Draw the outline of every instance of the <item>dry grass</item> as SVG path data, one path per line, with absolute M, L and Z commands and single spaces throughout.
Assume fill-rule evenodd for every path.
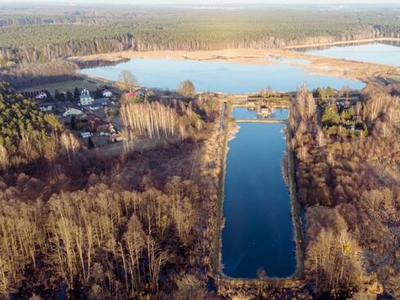
M 76 80 L 64 81 L 55 83 L 43 84 L 26 88 L 24 88 L 17 90 L 17 92 L 29 90 L 30 91 L 42 90 L 47 90 L 51 93 L 54 94 L 56 89 L 57 90 L 62 91 L 68 92 L 66 91 L 74 92 L 75 87 L 78 87 L 80 89 L 85 88 L 89 90 L 94 90 L 99 86 L 104 86 L 104 83 L 91 79 L 82 78 L 81 80 Z

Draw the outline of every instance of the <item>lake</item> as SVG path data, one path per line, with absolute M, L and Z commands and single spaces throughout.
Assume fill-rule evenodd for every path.
M 281 170 L 281 165 L 286 147 L 286 141 L 282 132 L 286 125 L 282 124 L 250 123 L 238 123 L 240 129 L 233 140 L 228 143 L 229 149 L 227 156 L 227 162 L 225 184 L 225 199 L 223 205 L 223 214 L 225 218 L 225 226 L 222 232 L 222 263 L 224 267 L 223 271 L 227 276 L 242 278 L 257 278 L 257 272 L 260 268 L 264 268 L 268 277 L 287 277 L 296 272 L 295 245 L 293 239 L 293 226 L 291 220 L 291 207 L 288 189 L 284 182 Z M 234 108 L 234 116 L 244 112 L 238 108 Z
M 305 49 L 301 51 L 311 55 L 321 56 L 340 59 L 352 60 L 362 62 L 368 62 L 388 65 L 393 66 L 400 66 L 400 48 L 397 46 L 379 43 L 370 44 L 347 46 L 335 46 L 320 50 L 315 50 L 313 49 L 309 50 Z
M 189 80 L 193 82 L 197 91 L 202 92 L 206 91 L 230 93 L 250 93 L 257 92 L 270 86 L 275 91 L 296 91 L 299 85 L 306 84 L 311 89 L 323 86 L 329 86 L 338 89 L 346 85 L 354 89 L 361 89 L 366 85 L 360 81 L 331 76 L 313 75 L 310 74 L 302 68 L 283 63 L 279 63 L 270 65 L 256 65 L 221 62 L 217 62 L 190 60 L 154 59 L 131 59 L 130 61 L 118 64 L 119 65 L 85 69 L 81 70 L 82 74 L 90 75 L 116 81 L 122 70 L 127 70 L 134 74 L 140 85 L 151 88 L 160 88 L 164 89 L 175 90 L 182 81 Z

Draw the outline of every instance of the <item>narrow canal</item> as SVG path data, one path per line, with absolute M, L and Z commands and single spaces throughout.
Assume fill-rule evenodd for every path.
M 224 274 L 237 278 L 257 278 L 258 271 L 263 269 L 269 277 L 288 277 L 296 271 L 295 246 L 293 239 L 293 227 L 291 219 L 291 207 L 288 189 L 283 179 L 281 166 L 286 148 L 286 142 L 284 132 L 286 124 L 244 123 L 238 123 L 240 129 L 233 140 L 229 142 L 225 182 L 225 199 L 223 205 L 223 212 L 226 222 L 222 234 L 222 261 Z M 248 118 L 256 118 L 256 112 L 245 112 L 240 108 L 234 108 L 234 117 L 239 113 L 243 119 L 245 113 Z M 279 116 L 287 116 L 287 111 L 280 111 Z

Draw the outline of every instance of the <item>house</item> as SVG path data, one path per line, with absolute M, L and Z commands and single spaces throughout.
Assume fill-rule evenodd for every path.
M 265 107 L 260 109 L 260 113 L 262 116 L 263 117 L 268 117 L 271 113 L 271 109 Z
M 247 109 L 250 110 L 255 110 L 257 102 L 255 99 L 248 99 L 247 102 Z
M 136 98 L 138 96 L 136 92 L 127 92 L 124 94 L 124 98 L 128 100 L 131 99 Z
M 136 95 L 139 97 L 144 97 L 146 94 L 146 90 L 144 89 L 139 89 L 135 90 Z
M 94 100 L 90 95 L 89 91 L 87 89 L 83 89 L 80 96 L 80 102 L 81 106 L 87 106 L 92 104 Z
M 110 98 L 112 96 L 112 92 L 108 90 L 104 90 L 102 93 L 102 96 L 106 98 Z
M 39 105 L 39 109 L 43 112 L 45 112 L 53 110 L 55 106 L 55 104 L 51 103 L 43 103 Z
M 35 96 L 35 99 L 38 100 L 42 100 L 47 99 L 47 94 L 43 92 L 40 92 L 39 94 Z
M 97 126 L 96 130 L 100 133 L 101 132 L 110 132 L 113 127 L 113 125 L 111 124 L 105 124 Z
M 66 110 L 63 114 L 64 117 L 69 117 L 73 115 L 83 115 L 83 112 L 80 110 L 74 108 L 70 108 Z
M 123 138 L 121 133 L 115 133 L 110 135 L 110 139 L 109 141 L 114 143 L 118 142 L 123 141 Z
M 108 136 L 116 132 L 113 125 L 111 123 L 109 124 L 98 125 L 97 127 L 96 130 L 98 132 L 99 136 Z
M 124 95 L 125 99 L 129 99 L 127 100 L 134 98 L 143 98 L 146 94 L 146 90 L 142 89 L 138 89 L 132 92 L 126 92 Z
M 96 108 L 94 107 L 98 108 L 97 107 L 99 108 L 97 109 L 104 108 L 104 106 L 108 106 L 108 99 L 104 98 L 99 98 L 94 100 L 93 100 L 90 106 L 91 107 Z

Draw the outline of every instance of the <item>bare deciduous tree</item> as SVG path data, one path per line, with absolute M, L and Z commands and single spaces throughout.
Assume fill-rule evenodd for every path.
M 61 145 L 65 151 L 67 155 L 69 162 L 71 163 L 74 159 L 80 147 L 80 144 L 76 137 L 73 134 L 69 132 L 65 132 L 61 135 L 60 139 Z
M 127 90 L 132 91 L 138 84 L 138 83 L 135 77 L 131 72 L 127 70 L 124 70 L 119 74 L 118 79 L 123 85 L 123 87 Z
M 6 148 L 2 145 L 0 143 L 0 165 L 4 170 L 9 164 L 9 159 L 8 154 Z

